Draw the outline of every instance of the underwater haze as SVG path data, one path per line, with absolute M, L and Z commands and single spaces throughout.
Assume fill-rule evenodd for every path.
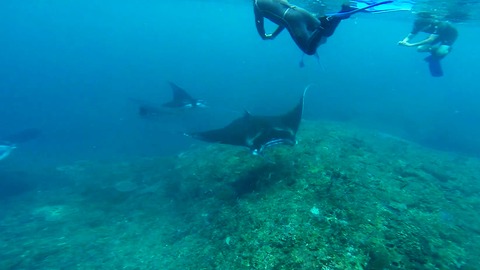
M 174 81 L 192 94 L 207 100 L 213 108 L 226 111 L 250 111 L 264 114 L 273 113 L 290 105 L 291 98 L 299 96 L 303 88 L 312 83 L 317 87 L 307 97 L 306 116 L 309 120 L 321 118 L 357 122 L 436 148 L 477 155 L 480 149 L 478 121 L 480 114 L 477 104 L 479 98 L 475 81 L 480 72 L 476 66 L 480 54 L 475 54 L 476 22 L 458 24 L 460 35 L 450 56 L 444 60 L 445 78 L 432 78 L 418 53 L 395 44 L 409 32 L 413 14 L 361 14 L 341 23 L 335 35 L 319 48 L 319 62 L 313 57 L 307 57 L 305 69 L 297 67 L 302 55 L 286 32 L 273 42 L 262 42 L 255 30 L 251 4 L 247 1 L 230 2 L 198 1 L 144 1 L 137 3 L 122 1 L 93 2 L 7 1 L 2 4 L 1 19 L 2 28 L 0 97 L 2 121 L 0 133 L 4 135 L 26 128 L 39 128 L 44 132 L 35 144 L 22 148 L 30 155 L 60 156 L 64 158 L 110 158 L 120 155 L 134 155 L 169 154 L 184 148 L 189 142 L 177 134 L 193 127 L 163 119 L 164 125 L 145 123 L 138 119 L 135 106 L 129 99 L 136 98 L 160 103 L 170 98 L 170 91 L 166 81 Z M 238 115 L 226 113 L 222 123 Z
M 318 57 L 303 55 L 286 30 L 273 41 L 262 40 L 257 33 L 251 0 L 195 1 L 180 0 L 142 1 L 23 1 L 3 0 L 0 4 L 0 144 L 6 148 L 0 155 L 0 256 L 0 269 L 285 269 L 479 269 L 480 241 L 480 143 L 479 40 L 480 6 L 474 1 L 405 2 L 412 10 L 374 14 L 361 12 L 342 22 L 328 42 L 318 47 Z M 293 108 L 309 84 L 297 145 L 275 147 L 263 157 L 253 156 L 245 147 L 201 143 L 183 134 L 221 127 L 242 116 L 246 110 L 254 115 L 280 115 Z M 444 77 L 431 77 L 423 54 L 396 44 L 410 32 L 416 13 L 422 11 L 448 13 L 460 33 L 449 56 L 442 60 Z M 172 99 L 171 81 L 196 98 L 207 100 L 207 109 L 144 118 L 139 112 L 140 105 L 160 106 Z M 342 1 L 290 1 L 309 8 L 326 7 L 327 13 L 339 10 Z M 267 23 L 267 33 L 276 27 Z

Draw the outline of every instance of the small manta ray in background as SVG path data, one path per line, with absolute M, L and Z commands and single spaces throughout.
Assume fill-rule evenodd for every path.
M 16 147 L 15 145 L 0 143 L 0 160 L 2 160 L 9 156 L 10 154 Z
M 177 113 L 180 111 L 193 109 L 198 108 L 206 108 L 207 106 L 205 102 L 200 99 L 196 99 L 190 96 L 186 91 L 175 84 L 171 82 L 168 82 L 171 88 L 172 88 L 173 98 L 171 101 L 165 103 L 160 106 L 147 103 L 136 99 L 131 100 L 140 104 L 138 112 L 141 117 L 149 119 L 153 119 L 159 116 L 164 115 L 169 115 Z
M 281 144 L 296 145 L 296 135 L 302 118 L 305 94 L 310 86 L 306 87 L 298 104 L 290 111 L 284 115 L 276 116 L 258 116 L 245 112 L 244 116 L 233 121 L 223 128 L 193 133 L 185 133 L 184 135 L 200 140 L 208 142 L 225 144 L 248 147 L 254 155 L 260 155 L 265 148 L 272 146 Z
M 204 101 L 200 99 L 196 99 L 190 96 L 186 91 L 175 84 L 171 82 L 169 82 L 173 92 L 173 100 L 162 105 L 163 107 L 180 109 L 195 108 L 203 108 L 207 107 Z
M 7 158 L 16 147 L 17 144 L 25 143 L 38 138 L 41 135 L 42 131 L 38 129 L 34 128 L 28 128 L 21 131 L 2 138 L 0 140 L 0 160 Z

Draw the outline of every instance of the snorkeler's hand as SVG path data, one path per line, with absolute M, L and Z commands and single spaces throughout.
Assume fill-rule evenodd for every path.
M 404 40 L 400 41 L 399 40 L 398 45 L 409 47 L 413 46 L 411 44 Z

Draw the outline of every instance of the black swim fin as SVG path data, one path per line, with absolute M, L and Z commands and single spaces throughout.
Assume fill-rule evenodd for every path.
M 338 13 L 327 15 L 328 17 L 333 18 L 346 19 L 350 17 L 352 15 L 356 13 L 364 11 L 370 8 L 372 8 L 380 5 L 393 3 L 395 1 L 389 0 L 388 1 L 384 1 L 370 5 L 366 6 L 362 8 L 354 8 L 347 6 L 342 6 L 342 10 Z
M 430 73 L 433 77 L 442 77 L 443 75 L 443 71 L 440 60 L 443 58 L 432 55 L 427 56 L 429 57 L 424 58 L 424 59 L 427 63 L 428 61 Z
M 302 68 L 305 66 L 304 59 L 304 55 L 306 54 L 303 53 L 300 61 L 299 62 L 299 67 Z

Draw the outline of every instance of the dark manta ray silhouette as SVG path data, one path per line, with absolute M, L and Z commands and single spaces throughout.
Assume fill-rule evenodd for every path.
M 187 108 L 206 107 L 205 103 L 204 101 L 200 99 L 196 99 L 190 96 L 186 91 L 175 84 L 171 82 L 169 82 L 173 92 L 173 100 L 162 105 L 163 107 L 172 108 L 176 108 L 180 109 Z
M 302 118 L 305 94 L 309 87 L 309 85 L 304 91 L 300 100 L 294 108 L 286 114 L 278 116 L 255 116 L 246 111 L 243 117 L 236 119 L 223 128 L 193 133 L 185 133 L 185 135 L 202 141 L 248 147 L 254 155 L 260 154 L 265 148 L 279 144 L 296 145 L 296 135 Z
M 203 108 L 207 107 L 204 101 L 200 99 L 196 99 L 190 96 L 186 91 L 175 84 L 171 82 L 168 82 L 171 87 L 173 95 L 173 99 L 172 100 L 161 105 L 151 103 L 146 101 L 133 98 L 129 99 L 139 105 L 138 109 L 138 113 L 142 118 L 149 119 L 155 119 L 161 116 L 166 115 L 173 115 L 185 110 L 197 108 Z
M 145 104 L 140 104 L 139 108 L 138 109 L 138 113 L 142 118 L 149 119 L 155 119 L 162 115 L 166 115 L 173 114 L 173 112 L 169 111 L 166 110 L 161 107 L 153 105 Z
M 40 136 L 42 132 L 40 129 L 34 128 L 28 128 L 14 134 L 12 134 L 2 138 L 2 141 L 7 141 L 13 144 L 23 143 L 36 139 Z
M 14 134 L 9 135 L 0 139 L 0 160 L 1 160 L 9 156 L 12 151 L 17 148 L 16 144 L 24 143 L 38 138 L 42 134 L 41 130 L 34 128 L 28 128 L 30 129 L 25 129 L 21 131 Z

